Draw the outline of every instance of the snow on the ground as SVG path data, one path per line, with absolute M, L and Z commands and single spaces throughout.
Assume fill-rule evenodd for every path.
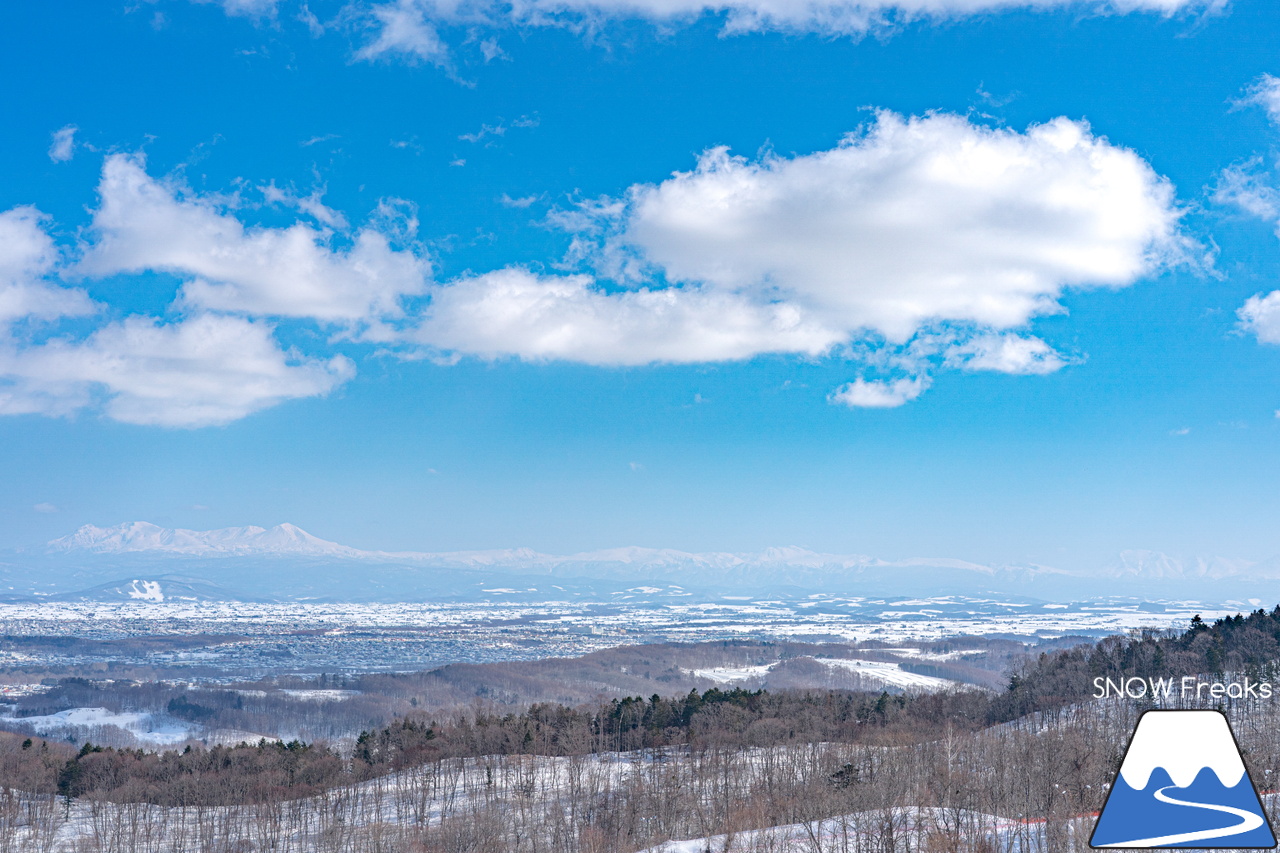
M 827 845 L 856 843 L 859 835 L 871 836 L 885 822 L 892 821 L 899 836 L 905 838 L 913 837 L 919 842 L 949 827 L 963 825 L 969 832 L 984 835 L 1000 849 L 1013 849 L 1006 844 L 1015 836 L 1024 836 L 1018 850 L 1044 851 L 1043 838 L 1035 822 L 1027 823 L 973 811 L 920 807 L 855 813 L 832 818 L 741 832 L 731 836 L 722 835 L 668 842 L 650 848 L 640 853 L 726 853 L 730 850 L 767 849 L 784 853 L 806 853 L 818 849 L 828 849 Z M 1067 825 L 1069 835 L 1088 831 L 1085 820 Z
M 353 690 L 331 689 L 284 689 L 279 692 L 292 698 L 313 701 L 335 701 L 346 700 L 359 695 L 359 691 Z
M 140 712 L 113 712 L 105 708 L 74 708 L 48 715 L 21 717 L 0 716 L 0 723 L 28 727 L 39 735 L 48 736 L 74 734 L 81 730 L 102 727 L 113 727 L 124 730 L 140 741 L 151 744 L 168 745 L 186 741 L 193 736 L 192 727 L 178 721 Z
M 947 652 L 926 652 L 918 648 L 905 647 L 903 648 L 886 648 L 876 650 L 883 652 L 894 654 L 900 657 L 916 660 L 935 661 L 945 662 L 962 658 L 966 656 L 984 654 L 982 649 L 959 650 Z
M 765 677 L 776 664 L 767 664 L 755 666 L 713 668 L 692 670 L 693 675 L 720 683 L 728 683 L 745 681 Z
M 830 668 L 843 669 L 857 674 L 868 680 L 882 685 L 922 690 L 940 690 L 955 686 L 956 682 L 946 679 L 909 672 L 902 669 L 897 663 L 856 659 L 834 658 L 814 658 L 817 662 Z M 752 666 L 707 668 L 690 670 L 693 675 L 724 684 L 753 681 L 766 678 L 781 662 Z
M 838 667 L 857 673 L 865 678 L 877 680 L 889 685 L 901 687 L 931 690 L 939 690 L 954 686 L 955 682 L 946 679 L 909 672 L 902 669 L 895 663 L 854 659 L 830 658 L 815 658 L 818 662 L 831 667 Z

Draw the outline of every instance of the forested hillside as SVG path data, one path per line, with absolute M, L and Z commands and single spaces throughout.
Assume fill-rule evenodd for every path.
M 1197 618 L 1185 632 L 1140 633 L 1042 655 L 1013 672 L 1002 690 L 957 689 L 939 693 L 712 689 L 673 696 L 632 697 L 576 706 L 542 702 L 499 714 L 473 710 L 442 718 L 412 714 L 364 732 L 348 750 L 321 743 L 269 742 L 161 752 L 68 745 L 35 738 L 0 737 L 0 795 L 12 808 L 0 825 L 13 839 L 42 827 L 65 835 L 73 801 L 97 814 L 170 821 L 175 813 L 235 815 L 243 832 L 269 808 L 277 819 L 315 820 L 315 802 L 340 803 L 346 820 L 365 827 L 385 823 L 388 796 L 415 803 L 422 822 L 393 820 L 399 839 L 415 838 L 413 850 L 536 851 L 634 850 L 686 833 L 713 835 L 877 809 L 956 809 L 957 830 L 976 813 L 1042 821 L 1036 832 L 1068 832 L 1069 820 L 1098 808 L 1142 702 L 1091 699 L 1095 677 L 1221 675 L 1268 679 L 1280 660 L 1280 608 L 1204 623 Z M 1248 760 L 1265 781 L 1280 770 L 1280 719 L 1270 702 L 1224 700 L 1236 717 L 1251 721 L 1241 734 Z M 384 850 L 349 839 L 334 850 Z M 561 846 L 538 846 L 560 832 Z M 1076 840 L 1061 840 L 1061 850 L 1076 849 Z M 248 845 L 241 850 L 290 849 Z M 564 808 L 579 815 L 566 822 Z

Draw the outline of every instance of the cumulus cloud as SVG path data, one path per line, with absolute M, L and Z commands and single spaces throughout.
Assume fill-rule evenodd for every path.
M 837 389 L 830 397 L 831 402 L 857 408 L 894 408 L 899 407 L 919 397 L 929 387 L 930 379 L 923 377 L 901 378 L 890 381 L 871 381 L 859 378 Z
M 1062 311 L 1058 298 L 1065 288 L 1121 287 L 1186 254 L 1172 188 L 1136 154 L 1092 135 L 1086 125 L 1061 118 L 1022 133 L 986 128 L 950 114 L 909 119 L 883 112 L 872 126 L 828 152 L 748 161 L 716 148 L 703 155 L 695 168 L 660 183 L 635 185 L 619 199 L 597 199 L 554 219 L 576 233 L 576 251 L 616 283 L 610 287 L 587 275 L 538 275 L 517 267 L 435 286 L 413 340 L 439 350 L 491 358 L 563 359 L 603 365 L 747 359 L 765 353 L 827 354 L 853 348 L 881 350 L 880 362 L 910 374 L 887 384 L 858 380 L 834 394 L 835 402 L 866 406 L 901 405 L 924 391 L 930 364 L 1020 374 L 1052 373 L 1068 362 L 1043 340 L 1018 331 L 1038 316 Z
M 333 233 L 300 222 L 286 228 L 249 228 L 215 199 L 203 198 L 175 184 L 149 177 L 139 156 L 113 155 L 105 161 L 99 191 L 101 202 L 92 219 L 92 240 L 79 267 L 81 272 L 95 276 L 148 270 L 170 272 L 187 278 L 180 297 L 187 306 L 208 310 L 264 316 L 308 318 L 354 329 L 401 313 L 401 298 L 422 293 L 431 268 L 427 261 L 410 250 L 394 250 L 385 234 L 371 228 L 359 229 L 348 248 L 335 247 Z M 316 201 L 310 212 L 339 225 L 339 219 Z
M 63 162 L 71 160 L 74 154 L 75 136 L 78 129 L 76 125 L 67 125 L 52 134 L 52 141 L 48 152 L 49 158 L 55 162 Z
M 95 404 L 100 405 L 109 417 L 127 423 L 173 427 L 196 427 L 225 424 L 288 399 L 324 395 L 353 374 L 352 362 L 339 355 L 326 360 L 304 358 L 280 349 L 268 324 L 236 317 L 203 315 L 169 325 L 148 317 L 133 317 L 105 326 L 83 341 L 56 339 L 33 347 L 0 349 L 0 414 L 64 415 Z
M 100 191 L 103 200 L 84 236 L 79 263 L 66 260 L 45 228 L 45 218 L 36 208 L 22 207 L 0 212 L 0 414 L 66 415 L 90 409 L 122 422 L 173 427 L 195 427 L 227 423 L 285 400 L 326 394 L 354 374 L 353 363 L 342 355 L 311 357 L 281 348 L 266 316 L 294 317 L 347 331 L 377 327 L 402 312 L 401 298 L 422 291 L 428 271 L 425 261 L 410 251 L 393 249 L 388 238 L 371 228 L 355 232 L 346 248 L 334 248 L 332 231 L 301 224 L 279 229 L 247 228 L 223 204 L 147 176 L 140 159 L 118 156 L 106 159 Z M 134 314 L 70 336 L 47 322 L 100 310 L 83 289 L 65 286 L 63 278 L 168 270 L 185 278 L 167 321 Z M 320 204 L 318 194 L 304 198 L 284 194 L 280 199 L 340 226 L 346 221 Z
M 823 353 L 842 337 L 839 332 L 807 318 L 790 305 L 760 303 L 735 294 L 691 287 L 605 292 L 588 276 L 540 276 L 521 268 L 510 268 L 453 282 L 434 289 L 430 306 L 412 339 L 437 349 L 492 358 L 511 356 L 537 360 L 560 359 L 598 365 L 638 365 L 657 361 L 683 363 L 744 359 L 767 352 Z
M 104 161 L 98 202 L 72 265 L 62 260 L 37 210 L 19 208 L 0 214 L 0 413 L 64 414 L 92 408 L 125 422 L 183 427 L 225 423 L 288 399 L 326 394 L 353 375 L 353 364 L 341 355 L 314 357 L 281 348 L 272 323 L 281 319 L 314 324 L 338 341 L 375 341 L 412 355 L 570 361 L 601 366 L 745 360 L 765 353 L 837 358 L 888 377 L 856 379 L 831 393 L 832 403 L 881 409 L 902 405 L 924 393 L 939 368 L 1043 375 L 1069 362 L 1028 328 L 1037 317 L 1062 311 L 1059 298 L 1066 288 L 1121 287 L 1188 255 L 1171 186 L 1134 153 L 1093 135 L 1086 124 L 1059 118 L 1021 132 L 985 127 L 953 114 L 906 118 L 886 112 L 833 149 L 800 156 L 746 159 L 712 148 L 688 171 L 554 214 L 550 222 L 572 233 L 570 261 L 591 272 L 546 274 L 519 265 L 436 283 L 418 246 L 416 206 L 390 198 L 358 229 L 320 199 L 268 184 L 260 187 L 267 202 L 295 207 L 308 219 L 275 229 L 247 224 L 239 199 L 200 194 L 174 180 L 151 177 L 140 156 L 112 155 Z M 23 319 L 51 319 L 95 310 L 85 292 L 60 285 L 59 276 L 105 276 L 165 272 L 179 278 L 169 320 L 130 315 L 76 338 L 7 335 Z M 1260 334 L 1267 321 L 1265 305 L 1241 318 Z
M 1035 315 L 1058 311 L 1057 298 L 1064 287 L 1125 286 L 1181 252 L 1173 188 L 1134 153 L 1092 135 L 1085 124 L 1061 118 L 1020 133 L 981 127 L 953 114 L 908 119 L 883 112 L 873 126 L 831 150 L 793 158 L 770 157 L 754 163 L 715 148 L 703 155 L 695 169 L 654 186 L 633 186 L 620 232 L 606 251 L 621 257 L 628 249 L 672 278 L 763 298 L 784 298 L 852 330 L 869 330 L 901 342 L 932 320 L 965 321 L 1001 329 L 1023 325 Z
M 1250 297 L 1238 311 L 1238 315 L 1242 328 L 1256 336 L 1261 343 L 1280 344 L 1280 289 L 1264 295 L 1260 294 Z
M 553 214 L 551 222 L 574 233 L 572 258 L 596 269 L 594 275 L 543 275 L 515 267 L 433 286 L 411 341 L 445 353 L 619 365 L 740 360 L 766 354 L 839 355 L 903 375 L 883 381 L 857 379 L 834 392 L 833 403 L 884 408 L 905 404 L 925 391 L 936 368 L 1042 375 L 1063 368 L 1069 360 L 1026 329 L 1036 317 L 1061 312 L 1060 295 L 1068 288 L 1124 287 L 1162 267 L 1187 261 L 1193 247 L 1180 232 L 1173 187 L 1136 154 L 1093 135 L 1086 124 L 1061 118 L 1020 132 L 979 126 L 960 116 L 940 114 L 908 119 L 887 112 L 833 149 L 807 155 L 746 160 L 718 147 L 704 153 L 693 170 Z
M 43 320 L 88 314 L 93 310 L 92 302 L 83 291 L 62 286 L 43 280 L 57 265 L 58 253 L 52 240 L 42 226 L 44 218 L 36 208 L 25 206 L 0 212 L 0 338 L 4 337 L 6 327 L 15 321 L 28 318 Z

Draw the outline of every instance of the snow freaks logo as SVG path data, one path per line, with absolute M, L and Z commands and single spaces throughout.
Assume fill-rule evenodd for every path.
M 1135 677 L 1117 679 L 1098 677 L 1093 680 L 1094 698 L 1126 697 L 1131 699 L 1154 698 L 1168 698 L 1175 695 L 1185 699 L 1257 698 L 1270 699 L 1273 695 L 1273 686 L 1268 682 L 1257 682 L 1247 677 L 1241 682 L 1204 682 L 1192 676 L 1185 676 L 1180 679 L 1169 678 Z
M 1276 848 L 1276 841 L 1225 715 L 1213 710 L 1149 710 L 1142 714 L 1089 844 L 1094 848 Z

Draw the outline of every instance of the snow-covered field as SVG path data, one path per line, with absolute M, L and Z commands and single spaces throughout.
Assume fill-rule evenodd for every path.
M 939 690 L 954 686 L 956 682 L 941 678 L 904 671 L 898 664 L 884 662 L 854 659 L 816 658 L 818 662 L 828 666 L 842 668 L 858 674 L 864 678 L 877 681 L 892 686 L 922 690 Z
M 99 743 L 112 741 L 116 738 L 104 737 L 113 728 L 127 733 L 142 744 L 160 746 L 181 743 L 195 736 L 195 730 L 189 724 L 159 715 L 133 712 L 115 712 L 100 708 L 74 708 L 48 715 L 20 717 L 0 716 L 0 722 L 15 730 L 28 730 L 41 736 L 60 738 L 70 736 L 80 740 L 86 737 Z
M 954 687 L 959 683 L 946 679 L 904 671 L 897 663 L 857 659 L 835 658 L 813 658 L 816 662 L 831 669 L 844 670 L 858 675 L 866 682 L 889 687 L 897 687 L 915 690 L 934 691 Z M 690 671 L 693 675 L 723 684 L 754 685 L 761 683 L 785 662 L 764 665 L 695 669 Z
M 768 664 L 753 666 L 695 669 L 690 671 L 695 676 L 726 684 L 741 683 L 761 679 L 766 676 L 775 668 L 777 664 Z

